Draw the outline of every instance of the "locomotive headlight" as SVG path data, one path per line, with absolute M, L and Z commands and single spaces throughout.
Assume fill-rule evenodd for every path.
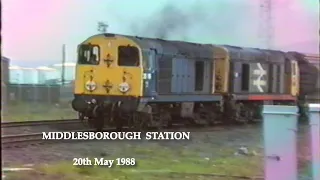
M 124 82 L 120 84 L 119 85 L 119 91 L 123 93 L 127 92 L 130 88 L 129 84 L 125 82 Z
M 96 88 L 96 83 L 93 81 L 87 81 L 85 85 L 86 89 L 90 91 L 94 91 Z

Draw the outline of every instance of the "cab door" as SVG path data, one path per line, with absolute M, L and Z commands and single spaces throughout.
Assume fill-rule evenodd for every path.
M 291 61 L 291 65 L 292 69 L 291 74 L 291 95 L 293 96 L 297 96 L 299 93 L 299 69 L 297 61 Z
M 286 85 L 286 93 L 287 93 L 293 96 L 297 96 L 299 92 L 299 81 L 300 83 L 299 76 L 299 70 L 297 61 L 289 59 L 286 59 L 285 64 L 285 69 Z
M 155 49 L 152 49 L 148 50 L 143 53 L 145 57 L 144 58 L 144 71 L 143 75 L 144 87 L 144 95 L 147 96 L 156 96 L 157 94 L 157 64 L 156 62 L 157 54 Z

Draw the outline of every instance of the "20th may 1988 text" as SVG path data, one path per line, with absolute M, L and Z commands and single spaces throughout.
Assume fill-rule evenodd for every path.
M 110 168 L 115 165 L 116 166 L 134 166 L 136 165 L 136 161 L 135 158 L 117 158 L 113 159 L 97 158 L 93 158 L 91 159 L 87 157 L 83 158 L 73 158 L 73 165 L 76 166 L 105 166 L 109 168 Z

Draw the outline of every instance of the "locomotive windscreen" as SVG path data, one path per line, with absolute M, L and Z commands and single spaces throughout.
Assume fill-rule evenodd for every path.
M 81 64 L 94 65 L 98 65 L 100 60 L 100 50 L 99 46 L 95 45 L 91 45 L 83 44 L 84 45 L 80 45 L 78 49 L 78 63 Z
M 133 46 L 119 46 L 118 49 L 118 65 L 121 66 L 139 66 L 139 52 L 138 48 L 137 48 Z

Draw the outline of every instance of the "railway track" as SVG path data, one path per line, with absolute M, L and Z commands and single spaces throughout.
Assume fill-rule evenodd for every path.
M 1 138 L 2 142 L 1 143 L 3 148 L 16 148 L 34 145 L 46 144 L 54 141 L 51 140 L 49 141 L 42 140 L 42 134 L 43 128 L 41 127 L 47 127 L 59 125 L 77 125 L 82 123 L 77 119 L 66 119 L 64 120 L 50 120 L 34 121 L 30 121 L 8 122 L 2 122 L 1 125 L 2 131 L 8 131 L 3 134 L 3 132 Z M 26 132 L 22 131 L 22 129 L 28 129 L 28 131 Z M 49 130 L 44 130 L 47 131 Z
M 19 148 L 29 146 L 34 146 L 52 143 L 76 142 L 80 142 L 87 141 L 89 140 L 48 140 L 42 139 L 43 135 L 41 131 L 38 133 L 16 134 L 12 135 L 2 135 L 1 140 L 2 148 L 6 149 L 11 148 Z M 235 128 L 240 128 L 238 127 L 220 127 L 222 126 L 216 127 L 189 127 L 181 126 L 177 124 L 177 125 L 174 126 L 170 128 L 166 128 L 159 130 L 162 131 L 179 131 L 200 132 L 198 131 L 207 132 L 211 131 L 210 132 L 227 130 L 231 130 Z M 95 131 L 95 129 L 83 129 L 79 130 L 66 131 L 64 132 L 76 132 Z M 112 132 L 116 131 L 116 128 L 107 128 L 102 131 L 106 132 Z M 122 131 L 130 131 L 129 127 L 125 127 Z M 160 129 L 153 128 L 148 129 L 151 131 L 157 131 Z
M 66 119 L 64 120 L 52 120 L 34 121 L 28 121 L 10 122 L 1 122 L 1 128 L 19 127 L 26 126 L 46 126 L 50 125 L 67 124 L 80 124 L 81 122 L 77 119 Z
M 40 133 L 33 133 L 25 134 L 7 135 L 2 135 L 1 140 L 2 148 L 6 148 L 4 149 L 11 148 L 19 148 L 28 146 L 32 146 L 44 144 L 54 143 L 59 142 L 57 143 L 67 142 L 67 140 L 48 140 L 42 139 L 43 135 L 42 132 Z M 76 131 L 68 131 L 71 132 L 80 132 L 85 130 L 75 130 Z M 93 131 L 93 129 L 89 129 L 91 130 L 86 130 L 87 131 Z M 80 141 L 82 140 L 78 140 L 78 142 Z
M 10 122 L 1 122 L 1 128 L 7 130 L 11 129 L 18 130 L 13 133 L 6 134 L 2 134 L 1 141 L 2 139 L 2 148 L 17 148 L 29 146 L 45 144 L 57 142 L 59 143 L 66 142 L 71 142 L 67 140 L 42 140 L 42 132 L 46 132 L 51 131 L 47 129 L 37 128 L 43 126 L 47 127 L 59 125 L 70 125 L 70 129 L 66 130 L 57 130 L 63 132 L 70 132 L 89 131 L 93 131 L 95 130 L 84 126 L 83 130 L 77 125 L 82 123 L 77 119 L 68 119 L 64 120 L 54 120 L 32 121 Z M 190 131 L 218 131 L 223 129 L 225 130 L 232 127 L 219 126 L 213 127 L 207 127 L 211 130 L 206 130 L 206 127 L 199 127 L 191 126 L 193 127 L 183 126 L 180 124 L 173 124 L 172 128 L 165 127 L 159 131 L 170 131 L 174 130 L 175 131 L 179 130 Z M 35 130 L 37 131 L 21 131 L 21 128 L 28 127 L 28 129 L 36 127 Z M 116 131 L 116 128 L 107 127 L 103 130 L 107 132 Z M 150 131 L 159 130 L 151 126 L 148 130 Z M 124 126 L 123 131 L 127 131 L 130 129 Z M 76 140 L 75 142 L 84 141 L 82 140 Z M 54 128 L 53 131 L 57 131 Z
M 27 134 L 9 135 L 3 135 L 1 138 L 1 143 L 3 148 L 16 147 L 25 146 L 35 144 L 37 143 L 38 144 L 41 142 L 42 138 L 42 133 L 34 133 L 32 134 Z

